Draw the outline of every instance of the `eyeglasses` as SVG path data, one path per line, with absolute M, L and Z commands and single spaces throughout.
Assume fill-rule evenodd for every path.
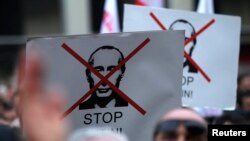
M 198 122 L 189 120 L 169 120 L 161 122 L 156 126 L 155 130 L 154 135 L 155 136 L 161 132 L 165 134 L 170 134 L 175 133 L 176 129 L 181 125 L 182 125 L 186 128 L 189 135 L 191 135 L 195 136 L 200 135 L 206 132 L 207 130 L 206 126 Z

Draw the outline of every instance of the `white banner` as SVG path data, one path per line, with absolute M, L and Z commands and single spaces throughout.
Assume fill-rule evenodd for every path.
M 184 106 L 199 107 L 209 107 L 225 109 L 234 109 L 236 104 L 236 93 L 239 55 L 241 21 L 240 17 L 222 15 L 200 14 L 195 12 L 174 10 L 159 8 L 146 7 L 129 5 L 125 5 L 124 25 L 123 26 L 125 32 L 138 31 L 161 30 L 185 30 L 185 55 L 183 69 L 183 76 L 182 85 L 183 91 L 182 100 Z
M 71 120 L 73 124 L 73 129 L 92 126 L 106 126 L 111 127 L 118 132 L 123 132 L 127 134 L 131 140 L 143 141 L 152 139 L 153 130 L 154 126 L 160 117 L 166 112 L 174 108 L 181 107 L 181 88 L 182 70 L 184 31 L 154 31 L 152 32 L 127 33 L 107 34 L 81 36 L 37 38 L 30 40 L 27 44 L 27 52 L 29 55 L 29 49 L 33 48 L 39 50 L 45 57 L 48 66 L 47 71 L 47 84 L 57 84 L 61 85 L 65 88 L 67 103 L 63 117 Z

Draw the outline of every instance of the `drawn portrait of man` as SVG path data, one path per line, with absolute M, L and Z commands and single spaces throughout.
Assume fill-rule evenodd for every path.
M 185 30 L 185 40 L 186 40 L 193 36 L 196 32 L 194 27 L 191 23 L 186 20 L 180 19 L 179 19 L 175 21 L 171 24 L 169 29 L 172 30 Z M 192 57 L 192 54 L 195 48 L 197 41 L 196 37 L 194 40 L 187 45 L 186 44 L 185 49 L 190 56 Z M 184 60 L 183 68 L 188 67 L 188 72 L 193 73 L 197 73 L 198 71 L 185 57 Z
M 128 102 L 123 99 L 116 93 L 110 88 L 110 86 L 105 83 L 102 83 L 97 89 L 90 97 L 90 98 L 85 101 L 79 105 L 79 110 L 86 109 L 102 108 L 113 107 L 123 107 L 128 106 Z M 113 69 L 123 60 L 124 60 L 124 57 L 121 51 L 113 46 L 104 46 L 97 48 L 90 56 L 88 62 L 92 67 L 96 69 L 99 73 L 105 76 Z M 126 70 L 125 63 L 121 68 L 114 73 L 108 80 L 118 88 Z M 100 80 L 99 78 L 88 69 L 86 69 L 86 75 L 89 85 L 90 89 L 94 87 Z

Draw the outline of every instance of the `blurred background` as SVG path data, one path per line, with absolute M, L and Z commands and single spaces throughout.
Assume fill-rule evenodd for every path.
M 10 0 L 12 1 L 4 0 L 0 1 L 0 70 L 0 84 L 9 84 L 14 79 L 13 74 L 15 71 L 15 67 L 19 51 L 25 47 L 26 40 L 30 37 L 53 35 L 65 35 L 86 34 L 99 33 L 102 19 L 105 0 Z M 239 74 L 243 73 L 250 70 L 250 0 L 214 0 L 214 9 L 216 14 L 224 14 L 241 16 L 242 20 L 240 53 L 239 68 Z M 167 8 L 194 11 L 197 9 L 198 0 L 164 0 L 164 7 Z M 136 0 L 118 0 L 117 6 L 119 13 L 120 29 L 122 30 L 123 3 L 134 4 Z

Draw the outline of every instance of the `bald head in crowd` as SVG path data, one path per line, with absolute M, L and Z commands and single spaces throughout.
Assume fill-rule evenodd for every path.
M 115 132 L 108 128 L 87 128 L 85 129 L 80 129 L 74 132 L 70 138 L 69 137 L 69 141 L 128 141 L 128 140 L 127 136 L 121 133 L 119 133 Z
M 206 141 L 207 139 L 207 125 L 206 120 L 197 113 L 191 110 L 191 109 L 182 108 L 180 109 L 175 109 L 169 112 L 162 116 L 155 128 L 154 137 L 154 141 L 189 141 L 187 140 L 196 141 Z

